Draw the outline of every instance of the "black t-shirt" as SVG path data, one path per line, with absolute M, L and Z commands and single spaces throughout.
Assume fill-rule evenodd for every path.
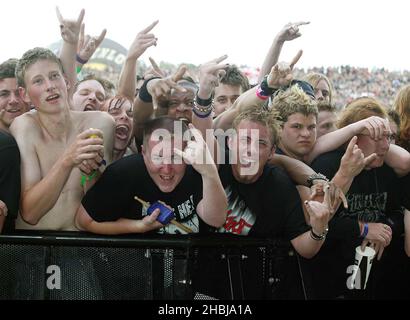
M 377 222 L 389 224 L 393 229 L 393 234 L 395 227 L 394 222 L 390 219 L 395 213 L 400 211 L 399 194 L 399 179 L 391 167 L 384 164 L 383 166 L 369 170 L 364 170 L 357 176 L 354 179 L 351 186 L 346 194 L 348 205 L 348 210 L 341 205 L 330 223 L 328 237 L 335 237 L 340 239 L 347 238 L 355 238 L 357 243 L 363 241 L 359 238 L 360 232 L 358 224 L 358 220 L 366 222 Z M 339 149 L 319 156 L 312 164 L 312 168 L 317 172 L 320 172 L 325 175 L 330 179 L 333 178 L 339 168 L 341 159 L 344 154 L 345 150 Z
M 196 207 L 202 198 L 202 180 L 201 175 L 194 170 L 191 166 L 187 166 L 185 174 L 181 181 L 173 191 L 169 193 L 162 192 L 155 184 L 148 173 L 141 154 L 125 157 L 115 162 L 108 167 L 97 182 L 87 193 L 82 201 L 83 206 L 91 217 L 98 222 L 111 221 L 115 221 L 120 218 L 137 219 L 142 219 L 146 214 L 146 208 L 141 205 L 141 203 L 134 199 L 134 196 L 152 204 L 157 201 L 162 201 L 173 208 L 176 220 L 190 228 L 195 232 L 204 232 L 208 231 L 210 227 L 200 219 L 196 211 Z M 158 231 L 160 233 L 176 234 L 185 233 L 171 223 Z
M 284 171 L 280 168 L 268 165 L 265 166 L 263 173 L 259 179 L 254 183 L 248 184 L 239 183 L 234 177 L 232 173 L 232 169 L 230 165 L 226 164 L 220 166 L 219 173 L 222 183 L 228 198 L 228 211 L 227 220 L 224 226 L 217 231 L 222 233 L 227 232 L 242 235 L 267 236 L 272 237 L 280 237 L 291 240 L 310 229 L 306 225 L 299 195 L 293 183 Z
M 383 223 L 387 224 L 392 228 L 393 234 L 392 242 L 384 250 L 382 259 L 379 261 L 373 260 L 373 264 L 369 279 L 379 279 L 385 268 L 390 268 L 397 257 L 396 250 L 403 242 L 401 236 L 403 232 L 403 216 L 400 203 L 400 181 L 393 169 L 384 164 L 383 166 L 369 170 L 364 170 L 355 177 L 350 188 L 346 194 L 348 210 L 341 205 L 333 218 L 329 221 L 329 231 L 327 239 L 319 252 L 312 261 L 315 265 L 315 281 L 319 286 L 321 291 L 334 290 L 335 294 L 349 294 L 346 285 L 346 281 L 351 274 L 351 268 L 355 260 L 355 248 L 361 244 L 363 240 L 360 236 L 360 231 L 358 220 L 368 222 Z M 339 149 L 320 156 L 313 161 L 312 167 L 315 171 L 323 173 L 330 179 L 334 177 L 340 165 L 341 159 L 344 154 L 345 150 Z M 381 289 L 385 281 L 377 280 Z
M 14 220 L 17 216 L 19 205 L 21 187 L 20 172 L 20 153 L 15 139 L 9 134 L 0 130 L 0 198 L 6 205 L 8 209 L 8 213 L 3 230 L 5 233 L 14 229 Z

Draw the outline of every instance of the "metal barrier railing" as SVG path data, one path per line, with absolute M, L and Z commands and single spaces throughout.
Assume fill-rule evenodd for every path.
M 163 235 L 133 235 L 109 237 L 73 232 L 25 232 L 0 236 L 0 299 L 44 299 L 48 300 L 75 299 L 97 300 L 104 299 L 137 299 L 141 300 L 164 299 L 273 299 L 302 298 L 300 276 L 295 255 L 288 242 L 279 240 L 254 238 L 218 234 L 206 236 L 196 235 L 179 236 Z M 289 292 L 298 292 L 297 297 L 289 296 Z

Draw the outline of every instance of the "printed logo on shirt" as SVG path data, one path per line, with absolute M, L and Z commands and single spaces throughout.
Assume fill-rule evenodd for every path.
M 385 217 L 385 213 L 387 201 L 387 192 L 382 193 L 364 194 L 349 194 L 346 196 L 348 203 L 348 209 L 343 209 L 340 214 L 341 217 L 346 217 L 346 216 L 357 219 L 367 222 L 376 222 Z
M 195 233 L 199 233 L 199 220 L 196 211 L 195 205 L 193 199 L 193 195 L 190 195 L 189 199 L 178 205 L 174 208 L 175 212 L 176 220 L 183 224 L 189 228 Z M 163 234 L 185 234 L 187 233 L 176 226 L 172 224 L 168 224 L 167 226 L 158 230 L 158 233 Z
M 230 187 L 226 187 L 225 191 L 229 200 L 228 205 L 228 209 L 226 222 L 224 226 L 217 231 L 220 233 L 231 233 L 239 235 L 248 235 L 256 220 L 256 217 L 248 207 L 247 209 L 245 202 L 238 197 L 231 199 L 232 192 Z

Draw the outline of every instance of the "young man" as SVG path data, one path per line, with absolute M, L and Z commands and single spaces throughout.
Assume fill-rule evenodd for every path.
M 320 275 L 314 282 L 317 287 L 318 298 L 348 297 L 353 294 L 359 296 L 392 298 L 400 296 L 400 279 L 396 278 L 400 271 L 400 255 L 395 254 L 398 250 L 404 255 L 402 234 L 403 230 L 403 216 L 401 205 L 409 208 L 409 200 L 405 198 L 400 199 L 399 179 L 396 172 L 392 168 L 385 164 L 392 138 L 392 134 L 387 124 L 381 136 L 377 138 L 370 132 L 371 128 L 365 128 L 355 137 L 357 148 L 361 150 L 366 158 L 371 154 L 376 155 L 360 174 L 355 177 L 346 195 L 348 203 L 348 208 L 340 208 L 336 213 L 330 224 L 329 240 L 315 259 L 315 275 Z M 379 102 L 371 98 L 364 97 L 353 100 L 343 111 L 338 124 L 339 128 L 344 128 L 363 119 L 376 116 L 386 121 L 388 117 L 386 112 Z M 366 246 L 368 243 L 376 250 L 378 262 L 374 259 L 366 291 L 356 290 L 360 284 L 355 278 L 353 288 L 348 285 L 348 279 L 352 272 L 351 267 L 354 263 L 356 246 Z M 343 147 L 334 151 L 319 156 L 312 164 L 313 169 L 318 170 L 331 179 L 338 169 L 340 161 L 345 151 Z
M 10 129 L 18 144 L 21 155 L 21 169 L 22 187 L 20 215 L 15 226 L 19 229 L 76 230 L 74 223 L 74 217 L 87 186 L 86 180 L 90 180 L 91 184 L 95 182 L 95 175 L 103 158 L 107 163 L 111 162 L 114 122 L 111 116 L 100 112 L 78 112 L 70 110 L 68 100 L 67 85 L 60 60 L 48 49 L 36 48 L 26 52 L 19 61 L 16 68 L 16 73 L 21 97 L 27 103 L 31 102 L 35 106 L 36 112 L 25 114 L 15 120 Z
M 0 130 L 4 131 L 9 132 L 9 128 L 13 120 L 20 115 L 28 111 L 29 111 L 29 105 L 23 101 L 20 97 L 18 92 L 17 81 L 15 75 L 15 70 L 18 59 L 10 59 L 0 64 Z
M 187 127 L 182 121 L 166 117 L 160 117 L 147 122 L 144 128 L 144 136 L 142 150 L 142 154 L 128 156 L 117 161 L 108 167 L 100 179 L 86 195 L 78 211 L 76 221 L 80 229 L 101 234 L 141 233 L 159 229 L 159 233 L 169 233 L 173 234 L 186 233 L 189 228 L 193 232 L 206 232 L 210 227 L 219 227 L 224 224 L 226 217 L 226 197 L 220 181 L 216 167 L 204 141 L 200 133 L 191 130 L 196 140 L 182 141 L 188 136 Z M 134 197 L 151 204 L 161 201 L 174 210 L 175 220 L 185 227 L 181 228 L 171 224 L 165 226 L 155 220 L 159 214 L 159 209 L 155 210 L 151 215 L 147 215 L 147 206 Z M 192 165 L 187 166 L 180 157 Z M 184 153 L 179 149 L 186 146 Z
M 74 90 L 73 99 L 73 110 L 78 111 L 100 111 L 102 108 L 106 99 L 106 93 L 101 79 L 91 75 L 76 83 Z
M 311 218 L 311 228 L 306 225 L 299 196 L 295 186 L 287 175 L 281 169 L 270 167 L 267 162 L 273 158 L 279 139 L 279 131 L 276 114 L 257 108 L 250 108 L 236 116 L 233 122 L 233 136 L 229 137 L 228 142 L 230 157 L 219 167 L 219 173 L 228 198 L 228 215 L 226 224 L 218 231 L 244 235 L 255 235 L 287 238 L 302 256 L 311 257 L 317 253 L 322 245 L 327 231 L 327 225 L 330 215 L 328 199 L 323 203 L 312 201 L 304 203 Z M 200 85 L 193 111 L 194 116 L 193 121 L 205 136 L 207 129 L 211 128 L 212 93 L 219 80 L 219 73 L 227 66 L 221 63 L 227 56 L 223 56 L 202 65 L 200 71 Z
M 249 89 L 249 82 L 245 75 L 243 75 L 239 69 L 234 65 L 232 65 L 225 69 L 226 74 L 221 78 L 220 83 L 215 89 L 214 100 L 214 116 L 217 116 L 223 112 L 229 109 L 240 95 L 245 92 Z

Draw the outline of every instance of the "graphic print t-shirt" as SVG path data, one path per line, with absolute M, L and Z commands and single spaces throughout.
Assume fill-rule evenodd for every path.
M 282 169 L 271 166 L 265 166 L 262 176 L 254 183 L 250 184 L 244 184 L 240 183 L 233 177 L 231 165 L 221 165 L 219 171 L 220 177 L 228 199 L 228 204 L 227 219 L 225 225 L 217 231 L 221 233 L 231 233 L 239 235 L 249 235 L 262 236 L 281 237 L 291 240 L 310 229 L 305 222 L 299 195 L 294 185 L 288 176 Z
M 111 221 L 115 221 L 120 218 L 137 219 L 142 219 L 147 213 L 146 208 L 134 199 L 134 195 L 151 204 L 157 201 L 162 201 L 173 208 L 177 221 L 185 225 L 191 229 L 196 233 L 201 232 L 206 232 L 210 228 L 206 223 L 201 220 L 196 211 L 197 206 L 202 197 L 202 177 L 191 166 L 187 166 L 185 175 L 175 189 L 170 193 L 163 193 L 155 184 L 149 175 L 142 157 L 142 155 L 131 155 L 115 162 L 108 167 L 98 181 L 87 193 L 82 201 L 83 206 L 92 218 L 98 222 Z M 159 233 L 176 234 L 182 234 L 186 233 L 171 223 L 158 231 Z

